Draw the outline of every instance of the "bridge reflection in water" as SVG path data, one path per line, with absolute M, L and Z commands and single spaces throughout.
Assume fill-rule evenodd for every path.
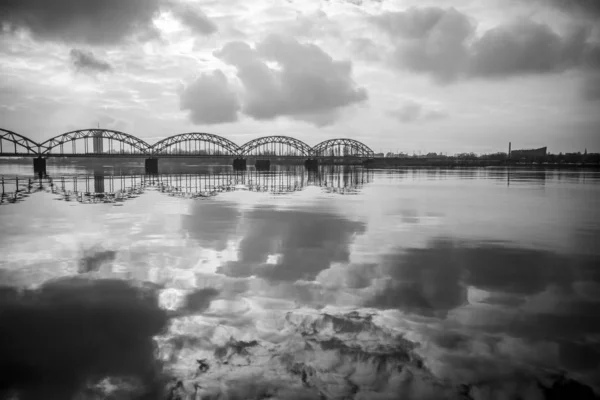
M 8 204 L 23 201 L 34 192 L 48 192 L 58 195 L 57 199 L 89 204 L 102 203 L 120 203 L 139 196 L 148 188 L 168 195 L 189 198 L 205 198 L 215 196 L 221 193 L 241 190 L 277 194 L 282 194 L 300 191 L 309 186 L 320 187 L 324 192 L 345 195 L 358 193 L 364 185 L 372 181 L 373 171 L 357 166 L 330 165 L 322 166 L 315 170 L 308 170 L 303 167 L 295 166 L 268 172 L 253 170 L 193 174 L 111 175 L 100 174 L 52 176 L 26 178 L 1 176 L 1 191 L 0 204 Z

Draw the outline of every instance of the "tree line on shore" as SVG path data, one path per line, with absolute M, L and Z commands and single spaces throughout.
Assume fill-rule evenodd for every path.
M 387 158 L 418 158 L 432 160 L 439 160 L 476 161 L 518 162 L 548 164 L 600 164 L 600 153 L 575 152 L 571 153 L 562 153 L 555 154 L 549 153 L 545 155 L 527 156 L 518 155 L 509 157 L 508 153 L 504 152 L 491 153 L 487 154 L 478 154 L 471 152 L 458 153 L 454 155 L 448 155 L 433 153 L 428 153 L 424 155 L 411 155 L 403 153 L 395 154 L 390 152 L 384 155 Z

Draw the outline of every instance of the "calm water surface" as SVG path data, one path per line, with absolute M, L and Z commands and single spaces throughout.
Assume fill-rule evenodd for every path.
M 195 167 L 180 173 L 145 176 L 135 167 L 115 172 L 109 168 L 49 167 L 47 178 L 32 177 L 29 165 L 1 165 L 4 193 L 0 207 L 0 328 L 1 338 L 0 387 L 20 394 L 21 398 L 72 398 L 137 397 L 144 393 L 185 398 L 230 398 L 487 399 L 591 398 L 600 391 L 600 245 L 600 172 L 483 169 L 461 170 L 365 170 L 354 167 L 325 167 L 313 172 L 290 166 L 267 172 L 235 172 L 227 167 Z

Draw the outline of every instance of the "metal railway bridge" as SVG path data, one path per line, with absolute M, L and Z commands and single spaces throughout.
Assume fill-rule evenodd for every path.
M 246 168 L 246 158 L 255 158 L 257 165 L 270 165 L 270 159 L 304 159 L 307 167 L 318 165 L 320 159 L 359 160 L 374 157 L 374 152 L 368 146 L 356 140 L 344 138 L 326 140 L 312 147 L 301 140 L 286 136 L 265 136 L 250 141 L 240 146 L 221 136 L 208 133 L 186 133 L 174 135 L 163 139 L 152 145 L 139 138 L 122 132 L 105 129 L 86 129 L 73 131 L 61 134 L 39 143 L 17 133 L 0 128 L 0 157 L 34 157 L 34 171 L 45 171 L 46 157 L 142 157 L 146 159 L 146 168 L 148 172 L 158 173 L 158 159 L 166 157 L 224 157 L 233 158 L 234 167 Z

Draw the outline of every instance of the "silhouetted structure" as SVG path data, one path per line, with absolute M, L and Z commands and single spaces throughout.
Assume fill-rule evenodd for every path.
M 136 137 L 122 132 L 102 129 L 88 129 L 69 132 L 56 136 L 40 144 L 22 135 L 0 128 L 0 156 L 53 156 L 57 157 L 106 156 L 224 156 L 228 157 L 235 156 L 243 157 L 254 156 L 293 157 L 373 157 L 374 153 L 368 146 L 356 140 L 343 138 L 326 140 L 313 147 L 295 138 L 284 136 L 266 136 L 252 140 L 240 146 L 223 137 L 207 133 L 187 133 L 171 136 L 151 145 Z M 7 148 L 2 142 L 10 142 L 12 148 Z
M 34 163 L 34 171 L 41 171 L 45 170 L 45 157 L 147 157 L 146 166 L 147 173 L 158 173 L 158 157 L 226 157 L 232 159 L 235 168 L 243 168 L 246 157 L 260 157 L 260 160 L 270 160 L 320 158 L 338 159 L 337 163 L 347 163 L 366 158 L 372 158 L 375 154 L 368 146 L 356 140 L 344 138 L 326 140 L 312 147 L 300 140 L 291 137 L 278 135 L 261 137 L 250 141 L 241 146 L 223 137 L 207 133 L 186 133 L 170 136 L 151 145 L 136 137 L 122 132 L 103 129 L 87 129 L 68 132 L 39 143 L 14 132 L 0 129 L 0 157 L 19 157 L 30 156 L 38 158 Z M 11 148 L 8 152 L 2 142 L 11 144 Z
M 544 147 L 536 149 L 530 149 L 514 150 L 510 151 L 509 156 L 512 159 L 517 159 L 515 160 L 524 159 L 531 159 L 539 157 L 545 157 L 547 154 L 547 147 Z

